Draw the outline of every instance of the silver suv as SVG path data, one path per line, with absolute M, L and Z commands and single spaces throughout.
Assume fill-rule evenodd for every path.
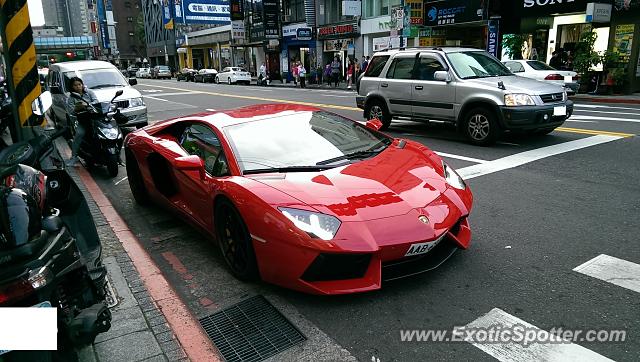
M 492 143 L 505 131 L 523 131 L 547 134 L 562 124 L 573 112 L 573 102 L 568 100 L 565 90 L 560 86 L 517 76 L 490 54 L 482 50 L 467 48 L 415 48 L 378 52 L 372 58 L 365 72 L 358 82 L 357 106 L 363 110 L 366 119 L 379 119 L 383 124 L 383 129 L 388 128 L 393 117 L 406 117 L 417 120 L 438 120 L 453 124 L 474 144 L 485 145 Z

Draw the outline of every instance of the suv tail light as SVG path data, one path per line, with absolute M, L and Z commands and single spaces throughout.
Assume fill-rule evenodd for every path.
M 562 75 L 558 74 L 549 74 L 543 79 L 548 80 L 564 80 L 564 77 Z

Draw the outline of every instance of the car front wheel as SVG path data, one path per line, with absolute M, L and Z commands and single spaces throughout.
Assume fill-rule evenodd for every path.
M 365 112 L 367 120 L 377 119 L 382 122 L 382 126 L 379 130 L 384 130 L 388 129 L 391 123 L 391 116 L 386 106 L 383 101 L 379 100 L 372 100 L 368 105 Z
M 500 130 L 494 113 L 486 108 L 478 107 L 467 112 L 463 126 L 463 131 L 470 142 L 476 145 L 485 146 L 494 143 L 499 136 Z
M 245 224 L 240 214 L 233 204 L 225 198 L 216 204 L 214 215 L 216 234 L 221 251 L 224 259 L 234 276 L 241 280 L 254 280 L 258 278 L 258 268 L 251 237 Z

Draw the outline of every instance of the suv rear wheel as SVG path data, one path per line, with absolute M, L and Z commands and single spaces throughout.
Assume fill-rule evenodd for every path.
M 500 130 L 494 114 L 492 111 L 482 107 L 478 107 L 467 112 L 464 119 L 463 130 L 464 133 L 471 143 L 482 146 L 494 143 L 500 134 Z
M 371 120 L 376 119 L 380 120 L 382 122 L 382 126 L 379 130 L 384 130 L 388 129 L 391 123 L 391 116 L 386 106 L 383 101 L 377 100 L 373 100 L 368 104 L 365 112 L 367 120 Z

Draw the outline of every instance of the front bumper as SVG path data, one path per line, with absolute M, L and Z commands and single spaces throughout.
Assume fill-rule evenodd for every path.
M 356 104 L 358 108 L 363 109 L 364 109 L 365 103 L 365 97 L 363 96 L 358 96 L 360 95 L 356 96 Z
M 122 114 L 129 118 L 129 121 L 125 124 L 121 126 L 125 127 L 144 126 L 148 125 L 147 106 L 142 106 L 140 107 L 130 107 L 120 111 Z
M 562 103 L 528 106 L 511 107 L 503 106 L 499 106 L 499 118 L 502 128 L 508 130 L 531 130 L 557 127 L 563 124 L 565 120 L 571 116 L 573 111 L 573 102 L 568 100 Z M 559 106 L 566 106 L 566 115 L 562 116 L 554 116 L 554 108 Z

